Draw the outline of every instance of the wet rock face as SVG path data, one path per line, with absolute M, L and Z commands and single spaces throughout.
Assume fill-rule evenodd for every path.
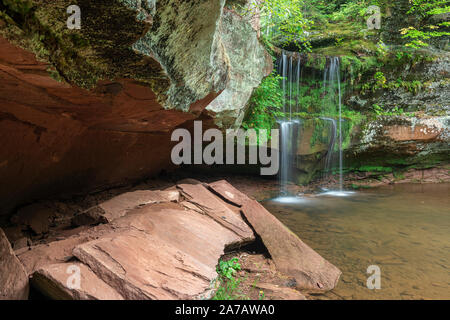
M 347 171 L 363 172 L 374 171 L 389 171 L 426 168 L 447 164 L 450 160 L 450 116 L 433 116 L 420 114 L 420 117 L 397 116 L 388 116 L 368 117 L 358 124 L 350 123 L 349 119 L 344 120 L 352 126 L 343 125 L 348 129 L 343 130 L 343 169 Z M 320 174 L 324 168 L 326 158 L 329 152 L 333 152 L 331 165 L 333 169 L 338 170 L 338 148 L 339 142 L 335 141 L 334 151 L 330 150 L 333 134 L 327 121 L 318 119 L 312 120 L 303 120 L 298 134 L 299 138 L 296 148 L 296 168 L 292 168 L 293 180 L 303 185 L 307 184 L 316 178 L 320 178 Z
M 233 106 L 209 107 L 213 112 L 208 112 L 218 125 L 231 126 L 239 122 L 250 93 L 270 68 L 270 64 L 260 64 L 265 58 L 265 53 L 248 21 L 235 17 L 231 20 L 223 14 L 224 1 L 188 1 L 166 0 L 157 1 L 156 8 L 137 5 L 142 1 L 79 1 L 82 17 L 80 30 L 69 30 L 66 25 L 69 0 L 41 1 L 29 1 L 31 6 L 0 3 L 0 135 L 0 179 L 4 182 L 0 187 L 1 213 L 9 213 L 11 209 L 25 202 L 55 194 L 92 191 L 141 179 L 171 167 L 170 154 L 173 144 L 170 140 L 172 129 L 188 124 L 201 115 L 214 99 L 228 87 L 236 88 L 236 82 L 246 90 L 233 95 Z M 245 55 L 233 54 L 235 50 L 239 53 L 242 42 L 229 42 L 221 28 L 227 24 L 227 37 L 251 39 L 256 51 Z M 231 71 L 242 67 L 260 70 L 253 73 L 240 72 L 238 77 Z
M 448 163 L 449 159 L 450 131 L 450 117 L 446 116 L 438 117 L 412 118 L 399 116 L 397 117 L 381 117 L 366 124 L 360 131 L 356 130 L 354 133 L 353 143 L 346 152 L 346 166 L 351 167 L 368 166 L 405 167 L 410 166 L 425 167 Z
M 424 112 L 429 115 L 440 116 L 449 112 L 450 90 L 450 52 L 433 49 L 421 49 L 419 53 L 421 57 L 426 57 L 427 61 L 423 61 L 419 63 L 405 64 L 386 71 L 385 75 L 389 82 L 394 82 L 400 79 L 406 83 L 415 83 L 416 87 L 408 88 L 404 86 L 400 86 L 396 88 L 387 88 L 359 96 L 350 91 L 344 98 L 345 102 L 354 109 L 362 111 L 367 110 L 371 110 L 374 104 L 381 106 L 386 110 L 392 110 L 397 107 L 402 109 L 406 112 L 415 112 L 419 111 Z

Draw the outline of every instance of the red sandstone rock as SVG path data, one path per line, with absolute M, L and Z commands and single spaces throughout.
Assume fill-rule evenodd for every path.
M 53 80 L 47 72 L 48 65 L 37 61 L 34 55 L 13 45 L 0 36 L 0 136 L 8 138 L 0 140 L 0 198 L 4 199 L 0 214 L 8 213 L 16 206 L 29 200 L 56 194 L 89 192 L 114 185 L 128 183 L 159 172 L 162 168 L 171 169 L 170 152 L 174 144 L 170 140 L 171 130 L 196 117 L 218 94 L 211 94 L 196 103 L 197 114 L 172 110 L 166 110 L 160 105 L 148 84 L 128 79 L 118 79 L 113 82 L 101 82 L 96 90 L 89 91 Z
M 29 283 L 27 274 L 23 266 L 17 258 L 7 238 L 2 229 L 0 229 L 0 300 L 24 300 L 28 299 Z
M 305 296 L 298 291 L 297 290 L 268 283 L 260 283 L 256 286 L 264 293 L 264 297 L 270 297 L 271 300 L 307 300 Z
M 204 215 L 191 211 L 183 210 L 179 205 L 167 203 L 151 205 L 134 211 L 114 222 L 115 232 L 99 239 L 77 246 L 74 251 L 75 256 L 86 264 L 102 279 L 127 299 L 199 299 L 211 297 L 212 289 L 211 284 L 217 276 L 216 271 L 216 265 L 226 246 L 245 240 Z
M 182 203 L 178 203 L 179 191 L 175 188 L 170 188 L 164 191 L 141 191 L 123 194 L 109 200 L 108 205 L 100 204 L 102 208 L 113 211 L 110 222 L 84 231 L 67 239 L 33 247 L 26 251 L 22 251 L 19 255 L 36 286 L 50 297 L 58 299 L 114 299 L 122 297 L 126 299 L 201 299 L 210 298 L 214 291 L 213 283 L 217 276 L 216 269 L 217 263 L 227 247 L 240 246 L 255 240 L 253 233 L 239 214 L 227 208 L 226 204 L 201 185 L 195 185 L 202 188 L 201 197 L 195 197 L 202 203 L 214 203 L 212 207 L 221 209 L 235 224 L 237 231 L 239 226 L 246 225 L 245 233 L 240 235 L 226 227 L 201 210 L 186 210 Z M 93 283 L 78 289 L 68 289 L 66 283 L 67 279 L 66 268 L 76 258 L 83 263 L 75 262 L 85 274 L 82 280 Z M 104 288 L 100 291 L 95 291 L 95 287 Z M 189 189 L 189 185 L 183 185 L 185 189 Z
M 94 274 L 88 266 L 78 262 L 65 263 L 49 265 L 41 268 L 34 273 L 31 281 L 34 287 L 51 299 L 58 300 L 123 300 L 123 298 L 117 291 L 113 289 Z M 79 281 L 71 278 L 69 278 L 75 276 L 79 276 Z
M 214 182 L 209 184 L 210 189 L 211 189 L 220 196 L 227 201 L 235 205 L 241 207 L 248 199 L 249 201 L 249 197 L 238 190 L 225 180 L 219 180 L 221 181 Z
M 111 227 L 108 225 L 102 225 L 90 229 L 87 231 L 63 240 L 51 242 L 47 244 L 41 244 L 28 248 L 24 248 L 17 251 L 17 256 L 24 266 L 28 275 L 32 275 L 37 270 L 48 265 L 62 263 L 66 262 L 74 258 L 72 251 L 78 245 L 95 239 L 111 231 Z
M 252 200 L 225 181 L 218 181 L 220 182 L 210 183 L 210 187 L 224 198 L 241 206 L 241 210 L 258 235 L 260 236 L 264 244 L 268 250 L 279 271 L 296 279 L 297 288 L 308 289 L 331 290 L 336 286 L 341 273 L 336 267 L 323 258 L 301 240 L 261 205 L 256 200 Z
M 249 226 L 243 221 L 241 217 L 226 206 L 225 203 L 211 193 L 207 188 L 202 185 L 179 184 L 178 187 L 181 193 L 186 199 L 189 202 L 194 205 L 200 210 L 222 225 L 226 228 L 234 232 L 241 237 L 249 239 L 253 237 L 253 233 Z
M 157 191 L 145 190 L 140 190 L 138 191 L 128 192 L 113 198 L 83 212 L 76 216 L 72 220 L 72 224 L 76 226 L 103 223 L 109 223 L 125 215 L 131 210 L 150 204 L 169 202 L 177 202 L 179 199 L 179 192 L 176 190 Z
M 317 253 L 302 241 L 291 231 L 271 214 L 260 204 L 254 200 L 248 200 L 242 207 L 242 211 L 245 216 L 256 232 L 261 238 L 279 271 L 295 278 L 297 288 L 304 289 L 331 290 L 336 286 L 341 274 L 340 270 L 326 260 Z
M 62 299 L 202 299 L 210 298 L 214 292 L 214 282 L 217 277 L 216 266 L 225 249 L 244 245 L 256 239 L 253 232 L 240 214 L 241 209 L 266 246 L 279 272 L 295 279 L 298 288 L 319 289 L 330 289 L 336 284 L 340 272 L 301 241 L 260 205 L 235 189 L 224 180 L 209 185 L 199 184 L 182 184 L 162 192 L 142 192 L 123 194 L 108 201 L 113 206 L 103 208 L 116 211 L 109 223 L 85 230 L 67 239 L 33 247 L 18 254 L 28 273 L 32 274 L 37 287 L 53 298 Z M 73 262 L 80 267 L 88 284 L 78 289 L 67 288 L 67 266 Z M 270 296 L 286 299 L 302 299 L 302 295 L 292 289 L 267 285 L 264 289 L 271 291 Z

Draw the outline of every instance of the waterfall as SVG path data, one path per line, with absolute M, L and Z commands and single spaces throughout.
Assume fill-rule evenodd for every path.
M 300 86 L 301 68 L 301 62 L 300 53 L 298 56 L 297 68 L 296 81 L 296 111 L 297 113 L 300 111 L 299 106 L 300 90 Z
M 300 81 L 301 63 L 299 55 L 296 63 L 292 52 L 288 55 L 284 50 L 278 60 L 278 72 L 282 77 L 282 81 L 281 85 L 283 93 L 283 118 L 278 121 L 280 132 L 280 171 L 279 175 L 280 183 L 280 193 L 284 196 L 288 195 L 287 185 L 289 181 L 295 180 L 295 176 L 294 172 L 296 169 L 298 136 L 300 121 L 295 118 L 295 114 L 299 109 L 299 101 L 298 97 L 300 89 Z M 294 94 L 296 97 L 294 100 Z
M 339 186 L 338 184 L 339 191 L 343 191 L 343 163 L 342 132 L 343 134 L 342 125 L 342 102 L 341 89 L 340 66 L 340 62 L 339 57 L 331 57 L 324 71 L 324 99 L 331 98 L 333 103 L 337 103 L 338 110 L 334 110 L 338 112 L 338 123 L 336 126 L 336 120 L 329 118 L 323 118 L 323 120 L 331 122 L 330 143 L 327 153 L 324 170 L 325 172 L 329 172 L 332 167 L 339 167 Z M 338 139 L 338 144 L 339 152 L 338 163 L 334 165 L 332 163 L 335 157 L 333 156 L 336 142 L 336 136 Z M 324 110 L 325 113 L 331 110 Z M 325 100 L 324 101 L 324 107 L 325 105 Z
M 284 196 L 288 195 L 287 187 L 289 182 L 295 182 L 297 178 L 298 159 L 297 150 L 299 143 L 299 132 L 301 121 L 297 118 L 300 110 L 304 111 L 309 106 L 303 106 L 306 108 L 300 108 L 301 64 L 300 54 L 283 51 L 277 61 L 277 70 L 282 78 L 280 85 L 282 90 L 283 112 L 283 116 L 278 119 L 280 131 L 280 171 L 279 175 L 280 183 L 280 193 Z M 322 119 L 329 127 L 329 143 L 327 152 L 323 162 L 323 173 L 322 178 L 325 180 L 338 169 L 339 180 L 334 190 L 344 194 L 343 189 L 343 129 L 342 108 L 340 62 L 339 57 L 327 57 L 325 68 L 323 74 L 323 106 L 321 111 Z M 318 90 L 322 90 L 320 86 Z
M 286 114 L 287 109 L 286 90 L 288 78 L 288 65 L 287 54 L 283 51 L 281 56 L 279 60 L 278 61 L 278 72 L 282 77 L 282 81 L 283 101 L 283 112 L 285 116 Z
M 330 127 L 329 132 L 330 141 L 324 163 L 323 170 L 322 179 L 325 180 L 332 174 L 333 164 L 335 156 L 334 149 L 335 149 L 336 141 L 338 135 L 337 130 L 337 123 L 335 119 L 331 118 L 327 118 L 323 117 L 321 119 L 330 123 Z
M 292 119 L 292 88 L 294 87 L 292 73 L 292 67 L 293 61 L 292 54 L 291 57 L 289 59 L 289 72 L 288 76 L 289 86 L 289 119 Z
M 285 196 L 288 195 L 287 185 L 289 181 L 292 181 L 294 175 L 293 174 L 296 166 L 297 150 L 297 145 L 298 129 L 299 121 L 279 121 L 280 131 L 280 193 Z

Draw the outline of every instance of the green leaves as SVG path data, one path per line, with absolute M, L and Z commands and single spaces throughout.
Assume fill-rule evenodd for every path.
M 25 15 L 33 8 L 33 4 L 31 0 L 3 0 L 4 5 L 8 6 L 11 10 L 21 15 Z
M 249 103 L 249 110 L 243 123 L 243 129 L 254 129 L 258 130 L 263 129 L 270 131 L 275 125 L 276 117 L 281 115 L 280 111 L 283 105 L 283 97 L 281 88 L 279 84 L 282 78 L 274 72 L 266 78 L 265 78 L 259 87 L 254 92 Z
M 407 46 L 416 49 L 429 46 L 428 39 L 450 36 L 450 32 L 444 31 L 440 29 L 448 27 L 448 22 L 438 23 L 438 26 L 427 24 L 423 26 L 417 27 L 412 26 L 401 29 L 401 33 L 404 39 L 408 39 L 411 41 L 405 45 Z M 448 0 L 410 0 L 411 4 L 411 8 L 408 12 L 408 14 L 414 14 L 423 18 L 419 22 L 420 26 L 431 16 L 443 14 L 450 12 L 450 6 L 448 6 Z
M 237 270 L 241 270 L 241 266 L 238 262 L 238 258 L 234 258 L 228 261 L 220 261 L 219 264 L 217 271 L 218 272 L 220 276 L 224 277 L 230 280 L 232 279 L 234 275 Z
M 304 17 L 303 12 L 304 0 L 266 0 L 261 2 L 257 5 L 261 15 L 262 35 L 270 42 L 274 44 L 296 44 L 300 50 L 303 47 L 309 47 L 305 32 L 305 31 L 309 30 L 312 21 Z
M 241 270 L 241 266 L 239 262 L 238 258 L 233 258 L 228 261 L 221 260 L 217 267 L 217 271 L 220 277 L 220 285 L 213 300 L 231 300 L 242 299 L 246 296 L 239 292 L 238 288 L 240 283 L 240 279 L 233 278 L 237 270 Z

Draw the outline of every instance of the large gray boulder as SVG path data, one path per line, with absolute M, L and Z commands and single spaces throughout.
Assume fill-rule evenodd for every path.
M 270 74 L 273 66 L 271 57 L 260 43 L 258 37 L 258 31 L 249 23 L 242 23 L 244 18 L 232 10 L 224 10 L 219 26 L 220 42 L 225 49 L 224 53 L 226 58 L 229 77 L 224 91 L 206 107 L 207 111 L 214 116 L 215 122 L 219 127 L 239 127 L 245 115 L 246 108 L 241 107 L 246 105 L 250 98 L 255 88 L 258 87 L 262 79 Z M 257 68 L 254 66 L 261 66 Z

